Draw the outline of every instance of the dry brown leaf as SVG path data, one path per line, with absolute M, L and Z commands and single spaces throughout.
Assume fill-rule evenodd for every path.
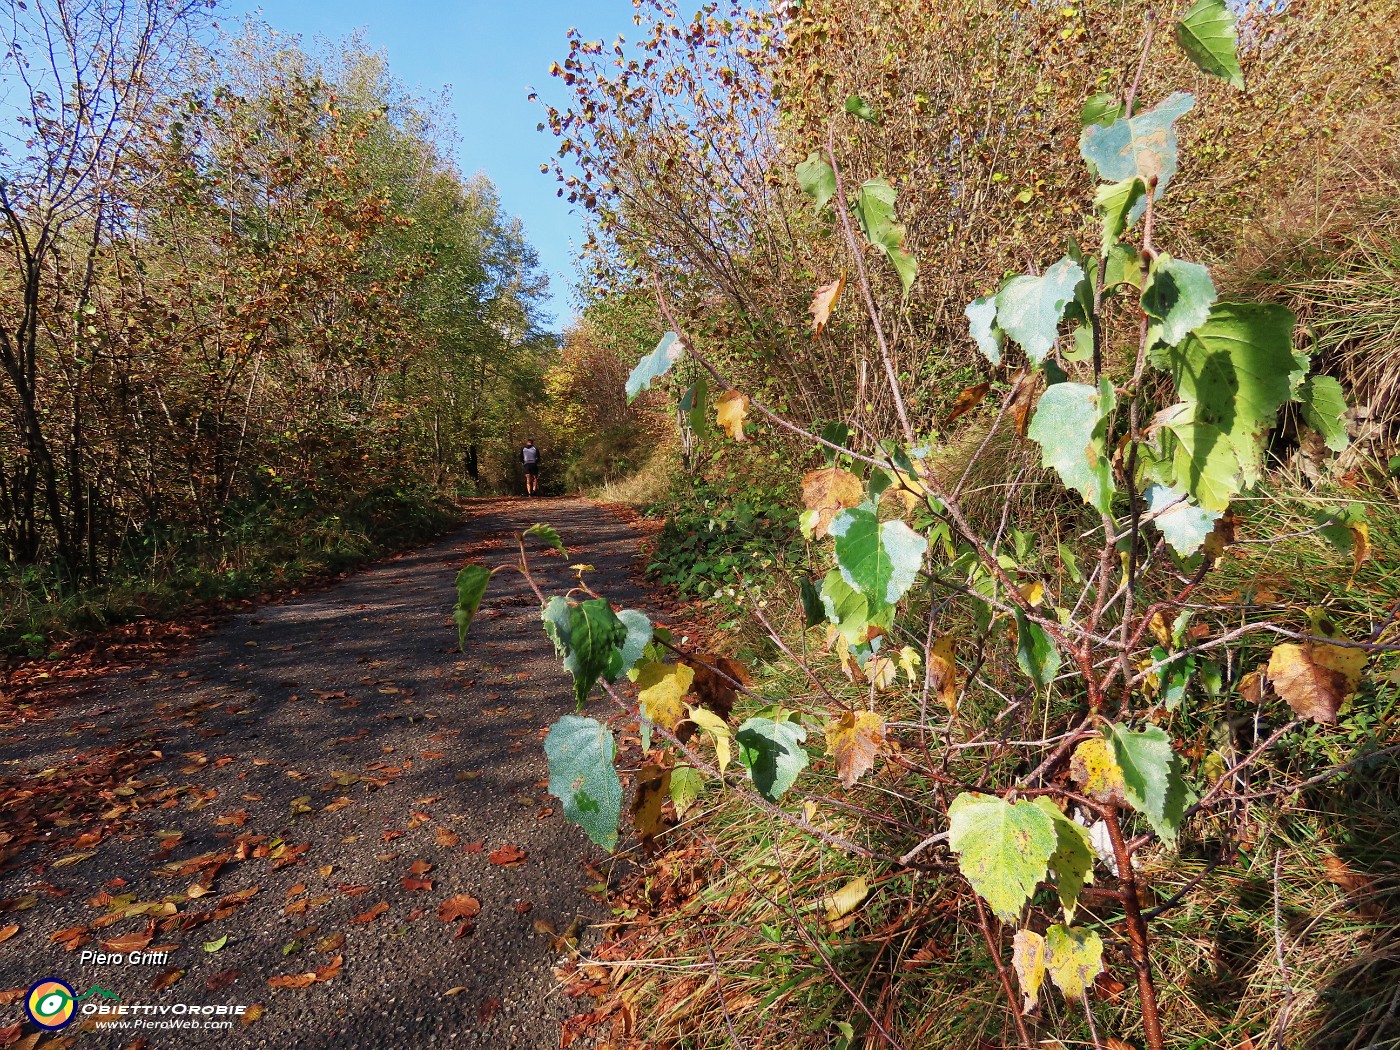
M 956 712 L 959 690 L 956 673 L 955 655 L 956 647 L 955 639 L 950 635 L 945 635 L 936 640 L 930 649 L 928 666 L 930 681 L 939 699 L 950 712 Z
M 824 729 L 827 742 L 827 753 L 835 758 L 839 778 L 849 790 L 860 777 L 872 767 L 885 743 L 883 718 L 875 712 L 850 710 L 829 717 Z
M 457 894 L 442 901 L 438 907 L 437 914 L 440 920 L 447 923 L 473 918 L 479 914 L 481 910 L 480 902 L 474 897 L 468 894 Z
M 864 484 L 853 474 L 843 469 L 832 466 L 811 471 L 804 476 L 801 482 L 804 506 L 809 510 L 816 512 L 817 516 L 811 531 L 812 539 L 821 539 L 827 536 L 833 519 L 840 511 L 859 505 L 865 497 Z
M 488 855 L 488 861 L 492 864 L 505 867 L 513 867 L 524 863 L 527 856 L 526 852 L 519 846 L 511 844 L 503 844 Z
M 1323 643 L 1305 642 L 1301 644 L 1283 643 L 1273 647 L 1268 666 L 1268 674 L 1275 690 L 1296 714 L 1319 723 L 1335 723 L 1339 711 L 1359 686 L 1367 655 L 1366 650 Z
M 831 313 L 838 301 L 845 284 L 844 272 L 839 278 L 818 288 L 808 311 L 813 317 L 812 335 L 815 339 L 824 331 L 828 324 Z
M 20 932 L 21 927 L 18 925 L 11 925 L 0 928 L 0 943 L 7 941 Z
M 370 908 L 366 911 L 354 917 L 350 922 L 364 924 L 370 923 L 389 910 L 389 905 L 385 902 L 381 901 Z
M 982 402 L 990 390 L 990 384 L 985 382 L 963 389 L 959 394 L 951 411 L 945 421 L 945 425 L 951 423 L 972 410 Z
M 179 968 L 170 968 L 157 975 L 151 983 L 151 990 L 160 991 L 170 988 L 184 976 L 186 970 Z
M 435 840 L 438 845 L 447 848 L 453 848 L 460 844 L 460 836 L 454 832 L 438 826 L 435 830 Z
M 406 891 L 413 892 L 420 892 L 432 889 L 434 882 L 430 879 L 418 878 L 410 876 L 405 876 L 401 878 L 401 885 Z

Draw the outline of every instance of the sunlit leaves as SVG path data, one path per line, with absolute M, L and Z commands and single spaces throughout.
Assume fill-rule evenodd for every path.
M 1039 991 L 1046 973 L 1046 947 L 1044 937 L 1030 929 L 1020 929 L 1014 935 L 1012 962 L 1023 996 L 1023 1010 L 1027 1012 L 1035 1010 L 1038 1004 Z
M 991 388 L 990 384 L 986 382 L 965 388 L 959 394 L 952 408 L 944 423 L 951 423 L 972 410 L 981 403 Z
M 1281 406 L 1290 398 L 1289 375 L 1295 366 L 1292 351 L 1293 316 L 1284 306 L 1256 304 L 1215 304 L 1207 320 L 1175 348 L 1159 343 L 1150 356 L 1153 364 L 1170 372 L 1183 402 L 1159 413 L 1153 425 L 1171 432 L 1175 442 L 1169 480 L 1208 510 L 1223 512 L 1232 496 L 1258 479 L 1263 441 Z
M 1086 127 L 1092 124 L 1107 126 L 1111 124 L 1121 116 L 1123 109 L 1122 101 L 1114 94 L 1100 93 L 1090 97 L 1083 103 L 1080 113 L 1081 126 Z
M 812 539 L 821 539 L 825 537 L 836 514 L 845 509 L 857 506 L 864 500 L 864 486 L 858 477 L 843 469 L 836 467 L 826 467 L 811 471 L 804 476 L 801 483 L 804 505 L 812 514 L 809 531 Z
M 669 787 L 671 798 L 675 806 L 677 815 L 683 818 L 686 813 L 704 791 L 704 777 L 699 771 L 689 766 L 682 765 L 672 768 Z
M 827 618 L 849 645 L 858 645 L 869 640 L 872 630 L 888 627 L 892 619 L 893 607 L 877 602 L 873 603 L 860 591 L 850 585 L 839 568 L 831 570 L 825 578 L 821 590 L 821 601 Z
M 918 260 L 904 247 L 907 234 L 906 227 L 895 219 L 896 192 L 885 179 L 870 179 L 863 183 L 858 193 L 853 212 L 867 240 L 884 254 L 898 274 L 903 290 L 907 294 L 918 272 Z
M 1237 53 L 1237 33 L 1235 17 L 1223 0 L 1198 0 L 1174 26 L 1176 41 L 1194 64 L 1205 73 L 1225 80 L 1237 88 L 1243 89 L 1245 84 Z
M 814 338 L 822 333 L 828 325 L 831 313 L 839 300 L 845 284 L 845 277 L 843 273 L 839 278 L 818 288 L 814 295 L 809 311 L 813 318 L 812 333 Z
M 1001 365 L 1001 354 L 1005 339 L 1005 333 L 997 323 L 997 308 L 995 296 L 986 296 L 974 300 L 966 307 L 964 312 L 969 324 L 969 332 L 981 351 L 993 365 Z
M 955 663 L 956 641 L 950 634 L 936 639 L 929 651 L 928 676 L 935 695 L 950 713 L 956 711 L 959 692 Z
M 749 406 L 749 397 L 735 390 L 727 390 L 715 402 L 717 424 L 728 433 L 733 440 L 740 441 L 745 440 L 745 423 Z
M 1164 253 L 1154 259 L 1141 293 L 1141 304 L 1150 321 L 1147 336 L 1149 345 L 1163 343 L 1174 346 L 1180 343 L 1189 333 L 1205 323 L 1217 298 L 1216 290 L 1207 268 L 1199 264 L 1176 259 Z
M 565 817 L 582 828 L 594 843 L 608 850 L 615 848 L 622 803 L 622 787 L 614 766 L 615 744 L 612 732 L 594 719 L 575 715 L 565 715 L 552 726 L 544 742 L 549 768 L 549 790 L 563 805 Z
M 1274 689 L 1298 716 L 1320 723 L 1335 723 L 1340 710 L 1358 688 L 1367 657 L 1366 650 L 1320 642 L 1305 642 L 1300 644 L 1284 643 L 1273 647 L 1268 666 L 1268 673 Z
M 1309 376 L 1300 386 L 1296 396 L 1304 421 L 1322 437 L 1327 448 L 1334 452 L 1343 452 L 1349 443 L 1345 414 L 1348 408 L 1342 386 L 1334 377 L 1322 375 Z
M 1019 344 L 1033 363 L 1039 364 L 1053 347 L 1057 337 L 1059 323 L 1085 275 L 1081 265 L 1066 257 L 1051 266 L 1039 277 L 1024 275 L 1011 278 L 995 296 L 996 324 L 1006 335 Z
M 1080 139 L 1080 154 L 1094 167 L 1102 181 L 1119 182 L 1137 176 L 1147 183 L 1157 179 L 1154 199 L 1159 198 L 1175 173 L 1178 159 L 1175 121 L 1193 108 L 1195 100 L 1190 93 L 1176 92 L 1153 109 L 1128 118 L 1119 118 L 1107 126 L 1096 123 L 1085 126 Z M 1136 221 L 1145 208 L 1145 197 L 1129 210 L 1129 221 Z
M 885 743 L 884 721 L 876 712 L 865 710 L 849 710 L 828 718 L 824 728 L 828 753 L 835 761 L 838 777 L 846 788 L 851 788 L 861 776 L 871 768 Z
M 573 676 L 576 701 L 581 705 L 599 678 L 615 679 L 639 659 L 651 635 L 650 623 L 642 613 L 625 610 L 621 620 L 605 599 L 591 599 L 574 605 L 556 595 L 542 609 L 542 619 L 546 632 L 553 642 L 565 669 Z
M 1056 848 L 1057 838 L 1053 821 L 1045 811 L 1025 799 L 1011 804 L 1000 797 L 965 791 L 956 797 L 949 809 L 949 845 L 958 856 L 959 868 L 975 890 L 988 902 L 995 914 L 1005 921 L 1013 921 L 1046 874 L 1049 860 Z
M 706 708 L 692 705 L 689 709 L 690 718 L 711 741 L 716 751 L 716 763 L 722 775 L 732 759 L 731 742 L 733 734 L 728 725 L 722 718 Z
M 733 735 L 739 746 L 739 761 L 749 772 L 753 783 L 758 792 L 770 801 L 777 801 L 790 789 L 800 771 L 808 765 L 808 755 L 803 746 L 807 733 L 805 728 L 793 721 L 779 721 L 764 717 L 754 717 L 745 721 Z
M 653 636 L 653 630 L 649 618 L 638 610 L 621 610 L 616 614 L 626 630 L 626 634 L 619 648 L 615 650 L 604 676 L 609 683 L 630 672 L 642 657 Z
M 1082 1000 L 1094 980 L 1103 969 L 1103 946 L 1099 935 L 1091 931 L 1055 924 L 1046 931 L 1047 969 L 1052 980 L 1068 1000 Z
M 683 396 L 678 409 L 687 427 L 697 435 L 705 433 L 707 426 L 707 418 L 709 394 L 709 382 L 702 374 L 687 390 Z
M 1120 182 L 1101 184 L 1095 193 L 1094 206 L 1102 223 L 1102 251 L 1106 256 L 1119 241 L 1123 233 L 1130 225 L 1129 216 L 1146 192 L 1146 185 L 1140 177 L 1133 175 Z
M 814 211 L 821 212 L 838 190 L 834 168 L 815 150 L 807 158 L 796 166 L 796 174 L 799 186 L 814 202 Z
M 638 696 L 643 714 L 653 722 L 669 730 L 674 730 L 679 722 L 686 717 L 686 706 L 683 699 L 688 692 L 696 674 L 691 667 L 680 663 L 666 664 L 654 662 L 642 666 L 637 678 Z
M 653 352 L 642 359 L 633 369 L 629 375 L 626 385 L 626 394 L 629 401 L 650 387 L 653 381 L 665 375 L 676 361 L 684 355 L 685 345 L 676 332 L 667 332 L 662 337 Z
M 461 569 L 456 577 L 457 601 L 453 610 L 453 617 L 458 631 L 459 641 L 459 648 L 464 646 L 466 636 L 483 599 L 492 573 L 486 566 L 478 564 L 470 564 Z
M 1017 643 L 1017 663 L 1021 670 L 1039 687 L 1045 688 L 1055 679 L 1061 664 L 1059 652 L 1049 634 L 1042 626 L 1029 620 L 1019 607 L 1015 612 Z
M 927 541 L 902 521 L 893 520 L 880 523 L 874 511 L 864 508 L 844 510 L 831 524 L 830 531 L 835 538 L 835 554 L 843 579 L 865 597 L 872 607 L 891 606 L 898 602 L 913 584 L 928 546 Z
M 1127 805 L 1127 798 L 1123 775 L 1108 740 L 1102 736 L 1093 736 L 1077 745 L 1072 755 L 1070 770 L 1071 777 L 1086 796 L 1094 801 L 1116 805 Z
M 1221 512 L 1206 510 L 1197 505 L 1184 493 L 1164 485 L 1152 485 L 1143 493 L 1147 503 L 1147 517 L 1177 554 L 1184 557 L 1194 554 L 1202 546 L 1221 516 Z
M 1056 848 L 1047 864 L 1067 920 L 1072 922 L 1080 891 L 1085 884 L 1093 881 L 1093 867 L 1095 853 L 1088 829 L 1068 817 L 1047 796 L 1040 796 L 1033 801 L 1050 816 L 1056 831 Z
M 847 113 L 869 123 L 875 124 L 879 122 L 873 109 L 867 101 L 853 94 L 846 99 L 844 108 Z
M 539 539 L 555 550 L 562 556 L 567 558 L 567 551 L 557 531 L 550 525 L 543 523 L 537 523 L 524 530 L 523 536 L 528 537 L 534 537 Z
M 1150 725 L 1138 731 L 1133 731 L 1115 723 L 1107 733 L 1114 760 L 1121 771 L 1127 801 L 1135 810 L 1144 815 L 1166 845 L 1173 845 L 1187 803 L 1187 789 L 1181 771 L 1181 762 L 1172 749 L 1170 738 L 1164 730 L 1157 726 Z
M 1042 464 L 1055 469 L 1066 486 L 1080 493 L 1089 504 L 1104 514 L 1109 512 L 1115 487 L 1107 444 L 1108 418 L 1115 404 L 1112 384 L 1105 378 L 1097 389 L 1085 384 L 1066 382 L 1051 385 L 1041 396 L 1027 434 L 1042 446 Z

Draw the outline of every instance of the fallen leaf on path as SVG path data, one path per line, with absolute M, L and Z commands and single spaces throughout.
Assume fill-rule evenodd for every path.
M 517 845 L 505 844 L 490 852 L 487 859 L 492 864 L 505 867 L 519 866 L 525 862 L 527 856 L 526 852 Z
M 423 875 L 432 869 L 433 865 L 429 862 L 422 859 L 417 859 L 411 865 L 409 871 L 411 875 Z
M 322 953 L 337 951 L 344 947 L 346 940 L 344 933 L 338 932 L 320 939 L 315 946 L 315 951 Z
M 264 1015 L 265 1009 L 262 1004 L 250 1004 L 242 1016 L 241 1025 L 246 1026 L 258 1020 Z
M 433 881 L 429 879 L 417 878 L 410 876 L 405 876 L 401 878 L 401 885 L 406 891 L 413 892 L 419 892 L 432 889 L 433 885 Z
M 480 914 L 481 908 L 480 902 L 474 897 L 468 894 L 458 894 L 441 901 L 437 911 L 438 918 L 445 923 L 449 923 L 472 918 Z
M 381 901 L 366 911 L 354 917 L 351 922 L 363 924 L 372 922 L 380 916 L 389 910 L 389 905 L 385 902 Z
M 151 985 L 152 991 L 161 991 L 170 988 L 184 976 L 185 971 L 180 968 L 172 968 L 163 972 L 153 979 Z
M 502 1001 L 496 997 L 489 997 L 478 1006 L 477 1013 L 478 1020 L 483 1024 L 489 1023 L 499 1011 L 502 1006 Z
M 207 990 L 211 992 L 218 992 L 226 989 L 236 982 L 240 975 L 240 971 L 236 969 L 231 969 L 212 974 L 207 978 L 206 985 Z
M 18 925 L 10 925 L 0 929 L 0 944 L 10 939 L 20 932 L 21 927 Z
M 457 846 L 460 842 L 460 835 L 444 828 L 439 827 L 435 829 L 435 839 L 438 845 L 447 848 L 452 848 Z
M 145 931 L 127 934 L 101 941 L 101 945 L 110 951 L 126 953 L 145 949 L 151 942 L 154 936 L 154 924 L 151 924 Z

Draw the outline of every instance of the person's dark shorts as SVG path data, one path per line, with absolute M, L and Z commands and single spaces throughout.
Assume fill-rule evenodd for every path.
M 524 465 L 524 471 L 526 475 L 538 475 L 538 463 L 528 463 Z

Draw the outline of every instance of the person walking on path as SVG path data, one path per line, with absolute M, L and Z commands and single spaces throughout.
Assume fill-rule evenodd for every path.
M 521 458 L 524 465 L 526 496 L 537 496 L 538 490 L 539 450 L 531 439 L 527 439 L 521 451 Z

